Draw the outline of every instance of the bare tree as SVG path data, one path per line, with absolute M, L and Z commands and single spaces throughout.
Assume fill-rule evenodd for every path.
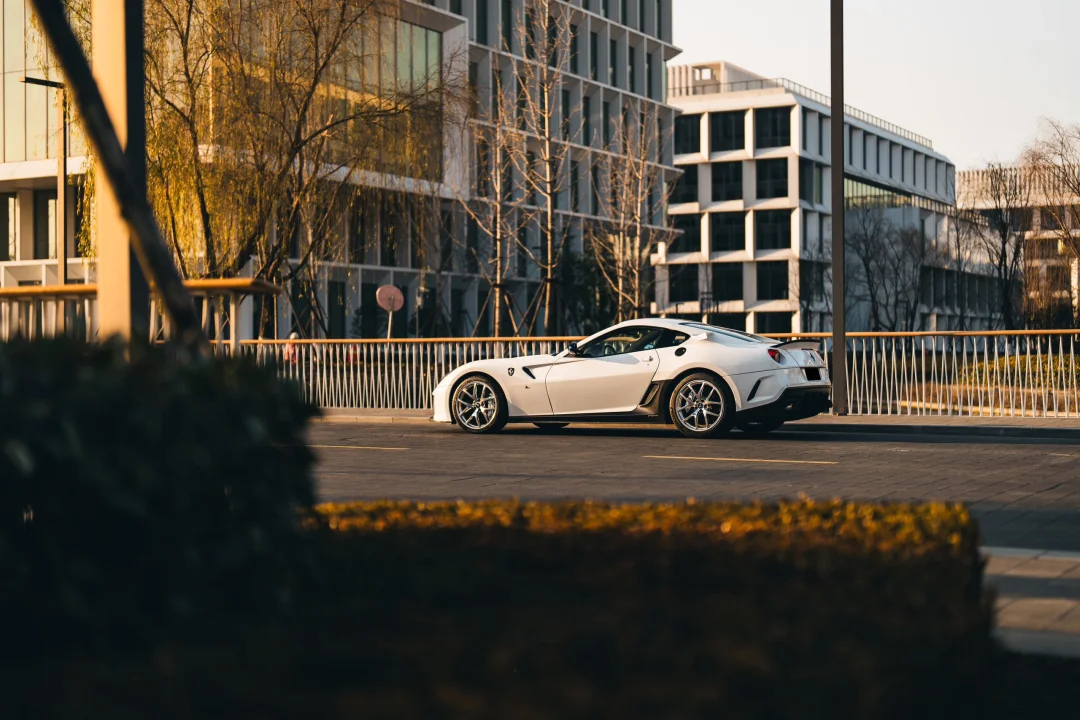
M 991 163 L 978 173 L 966 191 L 968 197 L 961 199 L 964 206 L 977 208 L 986 220 L 986 226 L 980 226 L 975 242 L 991 265 L 1000 320 L 1006 330 L 1021 326 L 1023 305 L 1021 299 L 1025 233 L 1030 228 L 1032 196 L 1030 175 L 1025 168 L 1008 166 L 998 163 Z
M 402 177 L 434 182 L 441 173 L 445 97 L 451 90 L 437 36 L 416 38 L 414 32 L 428 32 L 400 22 L 401 0 L 146 0 L 147 163 L 150 200 L 184 277 L 235 276 L 248 267 L 254 276 L 308 289 L 316 319 L 320 316 L 315 277 L 319 261 L 346 259 L 346 231 L 340 221 L 359 194 L 381 194 L 388 201 L 414 201 L 396 190 Z M 69 0 L 72 17 L 89 16 L 89 0 Z M 428 52 L 395 52 L 396 42 L 408 42 Z M 91 169 L 86 187 L 93 189 Z
M 570 141 L 573 130 L 570 121 L 571 114 L 565 104 L 572 102 L 564 88 L 565 77 L 569 70 L 572 32 L 570 8 L 558 0 L 525 0 L 517 31 L 524 47 L 524 59 L 512 63 L 519 92 L 519 126 L 524 133 L 525 151 L 510 154 L 520 176 L 540 234 L 540 253 L 524 248 L 531 260 L 540 270 L 544 285 L 536 306 L 526 312 L 530 329 L 535 325 L 542 302 L 544 332 L 557 335 L 558 314 L 556 292 L 559 267 L 563 258 L 569 233 L 569 224 L 560 212 L 560 199 L 568 189 L 572 147 Z
M 869 309 L 871 330 L 886 330 L 887 323 L 884 318 L 890 304 L 889 289 L 885 282 L 889 266 L 893 264 L 887 256 L 892 251 L 889 247 L 894 228 L 887 218 L 883 206 L 872 204 L 865 207 L 855 208 L 846 213 L 845 224 L 846 231 L 845 244 L 852 259 L 853 271 L 848 292 L 866 302 Z
M 600 183 L 594 190 L 603 220 L 586 226 L 586 237 L 602 277 L 615 298 L 617 322 L 639 317 L 647 310 L 646 299 L 653 284 L 651 256 L 660 243 L 669 241 L 674 233 L 663 221 L 671 186 L 660 162 L 660 153 L 665 144 L 660 132 L 656 107 L 640 109 L 634 103 L 624 107 L 620 117 L 614 118 L 610 152 L 603 155 L 597 173 Z
M 1047 201 L 1044 211 L 1054 222 L 1054 231 L 1061 245 L 1072 258 L 1080 258 L 1080 124 L 1066 125 L 1046 119 L 1037 140 L 1024 153 L 1024 162 L 1038 191 Z
M 522 235 L 530 225 L 535 211 L 528 203 L 524 184 L 515 180 L 516 169 L 525 166 L 526 138 L 519 116 L 521 102 L 516 72 L 508 69 L 519 60 L 510 56 L 504 65 L 493 68 L 489 98 L 476 104 L 477 114 L 471 125 L 471 145 L 475 160 L 467 188 L 458 188 L 459 199 L 469 220 L 490 243 L 490 253 L 479 248 L 467 248 L 467 252 L 473 253 L 481 276 L 487 280 L 490 290 L 478 314 L 477 325 L 488 307 L 493 310 L 493 335 L 499 338 L 504 334 L 503 314 L 510 320 L 514 334 L 518 333 L 520 315 L 512 297 L 506 290 L 505 282 L 510 268 L 508 259 L 512 250 L 522 245 Z

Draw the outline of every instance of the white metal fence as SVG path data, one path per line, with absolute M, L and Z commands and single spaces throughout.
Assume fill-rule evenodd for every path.
M 946 333 L 861 333 L 848 336 L 848 365 L 849 407 L 852 414 L 879 415 L 891 414 L 995 416 L 1080 417 L 1080 330 L 1048 332 Z M 282 375 L 297 382 L 308 399 L 325 408 L 406 409 L 430 409 L 432 390 L 442 377 L 460 364 L 480 359 L 554 353 L 578 338 L 404 340 L 394 341 L 254 341 L 241 343 L 242 351 L 264 364 L 275 363 Z M 825 336 L 812 334 L 799 337 L 818 340 L 826 357 L 830 357 L 831 340 Z

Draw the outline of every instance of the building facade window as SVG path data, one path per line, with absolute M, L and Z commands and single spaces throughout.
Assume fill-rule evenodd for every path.
M 671 195 L 671 203 L 685 203 L 698 202 L 699 198 L 698 193 L 698 175 L 699 173 L 697 164 L 684 167 L 685 172 L 676 180 Z
M 785 300 L 789 298 L 788 261 L 757 262 L 757 299 L 761 301 L 770 300 Z
M 710 252 L 717 252 L 740 251 L 745 250 L 746 244 L 746 212 L 733 212 L 731 213 L 714 213 L 710 215 Z
M 799 158 L 800 182 L 800 199 L 806 202 L 819 205 L 823 203 L 823 165 L 803 158 Z
M 671 216 L 671 225 L 676 232 L 682 234 L 674 237 L 668 250 L 669 253 L 701 252 L 701 222 L 702 216 L 698 214 L 679 214 Z
M 743 176 L 742 172 L 743 164 L 740 160 L 735 162 L 712 163 L 711 167 L 712 179 L 712 199 L 715 203 L 743 199 Z
M 716 152 L 738 150 L 745 150 L 745 121 L 746 111 L 711 113 L 709 121 L 710 129 L 710 152 Z
M 742 331 L 746 331 L 746 313 L 709 313 L 709 323 L 715 326 Z
M 579 74 L 579 48 L 578 29 L 576 25 L 571 24 L 569 27 L 570 37 L 570 52 L 569 63 L 570 71 L 575 74 Z
M 646 96 L 651 99 L 656 100 L 654 89 L 653 68 L 653 54 L 648 52 L 645 56 Z
M 55 214 L 57 197 L 55 190 L 36 190 L 33 194 L 33 260 L 56 258 L 56 235 Z
M 513 21 L 512 0 L 502 0 L 501 9 L 502 35 L 503 47 L 509 52 L 513 52 Z
M 755 314 L 756 320 L 755 332 L 761 334 L 790 334 L 792 331 L 792 313 L 788 312 L 759 312 Z
M 711 264 L 712 274 L 711 292 L 713 302 L 739 301 L 743 300 L 743 263 L 715 263 Z
M 634 93 L 639 93 L 636 68 L 636 49 L 631 45 L 628 49 L 628 63 L 627 67 L 628 73 L 628 89 Z
M 580 198 L 579 193 L 580 174 L 579 161 L 576 159 L 571 159 L 570 166 L 570 184 L 569 188 L 570 200 L 570 210 L 576 213 L 579 209 Z
M 562 137 L 564 141 L 569 141 L 571 137 L 572 112 L 571 98 L 571 94 L 569 90 L 562 90 L 561 94 L 562 112 Z
M 669 299 L 670 303 L 694 302 L 699 300 L 699 266 L 695 264 L 678 264 L 676 265 L 668 265 L 669 291 Z
M 675 154 L 699 153 L 701 149 L 701 135 L 700 131 L 701 121 L 701 115 L 683 115 L 675 118 L 674 138 Z
M 4 261 L 17 259 L 18 220 L 17 215 L 17 195 L 13 193 L 2 193 L 0 197 L 0 260 Z
M 757 198 L 762 199 L 782 198 L 788 196 L 788 162 L 786 158 L 761 160 L 756 163 L 757 177 Z
M 602 103 L 603 142 L 603 146 L 606 150 L 610 147 L 612 140 L 612 122 L 610 104 L 607 100 Z
M 618 55 L 618 48 L 617 41 L 613 39 L 609 41 L 608 75 L 608 81 L 611 86 L 615 87 L 619 87 L 619 84 L 617 74 L 616 59 Z
M 755 148 L 760 149 L 782 147 L 788 147 L 791 143 L 791 108 L 786 106 L 781 108 L 764 108 L 755 110 Z
M 591 97 L 584 95 L 582 106 L 582 124 L 584 137 L 582 143 L 591 147 L 593 142 L 591 116 Z
M 791 249 L 791 223 L 792 211 L 788 210 L 755 211 L 755 247 L 759 250 Z
M 598 81 L 599 45 L 599 35 L 595 32 L 590 32 L 590 78 L 594 81 Z

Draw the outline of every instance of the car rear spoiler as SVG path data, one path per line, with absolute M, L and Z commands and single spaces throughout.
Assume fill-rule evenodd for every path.
M 794 340 L 793 341 L 783 342 L 773 346 L 773 347 L 793 350 L 801 349 L 806 350 L 818 350 L 820 346 L 820 341 Z

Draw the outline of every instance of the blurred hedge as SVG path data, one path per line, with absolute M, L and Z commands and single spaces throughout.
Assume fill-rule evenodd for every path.
M 285 622 L 239 624 L 217 642 L 171 643 L 148 655 L 55 663 L 39 687 L 53 689 L 46 708 L 58 716 L 77 711 L 92 696 L 103 717 L 538 718 L 817 718 L 979 718 L 989 699 L 996 655 L 991 636 L 991 600 L 983 591 L 977 527 L 966 511 L 958 506 L 795 502 L 766 505 L 696 503 L 624 506 L 595 503 L 508 503 L 382 503 L 324 506 L 309 523 L 331 581 L 305 596 L 302 611 Z
M 1025 387 L 1046 387 L 1063 389 L 1080 384 L 1080 360 L 1069 354 L 1063 357 L 1052 350 L 1040 356 L 1031 354 L 1006 356 L 995 361 L 974 363 L 961 375 L 961 380 L 971 383 L 990 384 L 1011 382 L 1016 384 L 1022 381 Z
M 271 610 L 290 604 L 305 538 L 297 513 L 313 508 L 312 455 L 304 445 L 303 429 L 315 411 L 270 371 L 240 360 L 222 359 L 184 366 L 170 361 L 163 349 L 113 342 L 92 346 L 61 341 L 0 343 L 0 606 L 1 658 L 22 663 L 53 650 L 77 648 L 111 649 L 158 642 L 203 624 L 210 615 Z

